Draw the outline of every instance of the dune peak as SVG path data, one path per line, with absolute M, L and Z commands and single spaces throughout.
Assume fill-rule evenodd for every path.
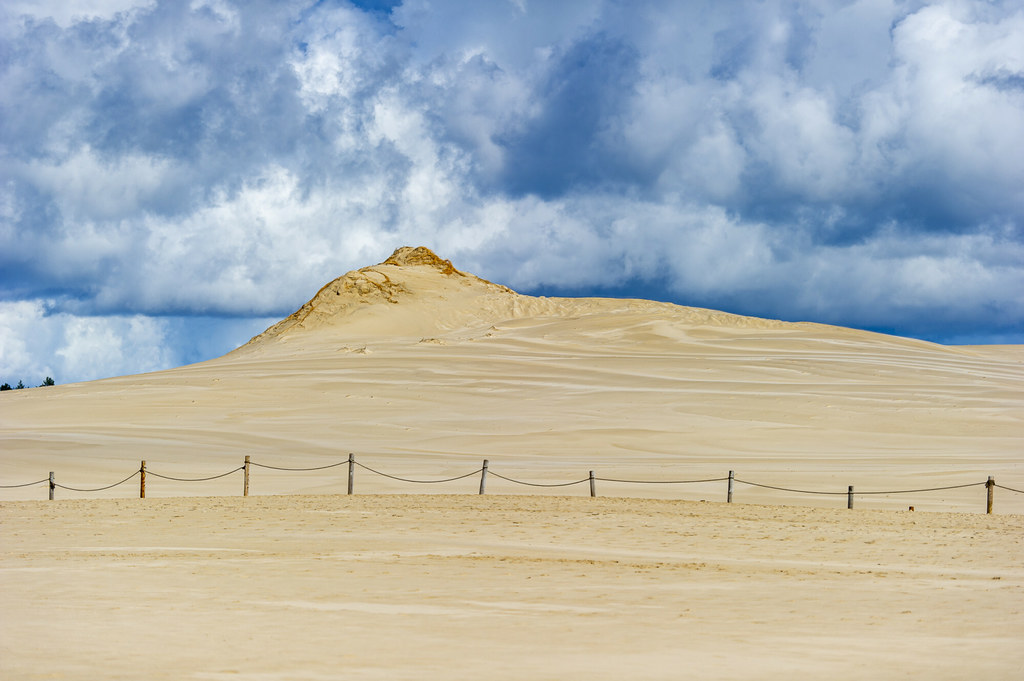
M 404 246 L 396 249 L 381 265 L 392 265 L 401 267 L 416 266 L 427 266 L 437 270 L 443 274 L 447 275 L 458 274 L 464 274 L 454 267 L 450 260 L 443 259 L 437 255 L 430 249 L 426 247 L 414 247 Z
M 503 297 L 519 297 L 513 290 L 456 269 L 450 260 L 444 259 L 428 248 L 404 246 L 396 249 L 384 262 L 351 271 L 325 285 L 297 311 L 250 341 L 247 346 L 258 345 L 294 331 L 313 331 L 341 325 L 352 331 L 356 330 L 356 317 L 365 320 L 367 314 L 372 316 L 381 314 L 384 308 L 401 305 L 402 312 L 389 315 L 395 333 L 408 326 L 422 327 L 424 323 L 414 320 L 417 316 L 426 318 L 430 327 L 451 323 L 452 316 L 463 317 L 466 309 L 473 310 L 477 305 L 466 302 L 465 296 L 497 295 Z

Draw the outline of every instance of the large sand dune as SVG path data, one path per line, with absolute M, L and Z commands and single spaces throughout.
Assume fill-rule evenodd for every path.
M 45 484 L 0 492 L 0 679 L 337 679 L 908 679 L 1024 679 L 1024 495 L 997 488 L 994 515 L 985 515 L 985 478 L 1024 490 L 1024 353 L 1020 347 L 952 347 L 816 324 L 790 324 L 645 301 L 532 298 L 458 271 L 426 250 L 400 249 L 390 260 L 332 281 L 300 310 L 226 357 L 161 373 L 0 394 L 0 485 L 38 480 L 55 470 L 59 484 L 100 487 L 132 474 L 144 458 L 151 473 L 193 479 L 233 470 L 247 455 L 262 465 L 314 468 L 356 457 L 382 472 L 424 480 L 460 476 L 489 459 L 492 473 L 549 485 L 587 477 L 660 481 L 720 478 L 735 469 L 738 479 L 782 487 L 841 492 L 832 497 L 738 485 L 731 505 L 723 481 L 684 485 L 599 482 L 597 499 L 587 487 L 525 488 L 493 475 L 482 498 L 477 475 L 441 485 L 413 485 L 357 469 L 356 496 L 346 496 L 347 466 L 303 473 L 253 468 L 249 498 L 241 498 L 241 473 L 199 483 L 149 476 L 146 499 L 138 499 L 137 479 L 107 491 L 83 494 L 61 488 L 49 503 Z M 969 488 L 859 497 L 848 511 L 844 490 L 908 490 L 970 483 Z
M 313 467 L 345 459 L 349 452 L 376 469 L 412 478 L 435 479 L 472 471 L 488 458 L 494 470 L 516 479 L 551 483 L 595 475 L 618 479 L 668 480 L 718 478 L 735 469 L 738 478 L 776 486 L 823 491 L 913 489 L 982 482 L 991 474 L 1000 484 L 1024 489 L 1024 349 L 951 347 L 825 325 L 765 320 L 642 300 L 535 298 L 459 271 L 426 249 L 405 248 L 384 263 L 350 273 L 327 285 L 300 310 L 226 357 L 169 371 L 0 395 L 0 483 L 39 480 L 52 470 L 68 487 L 93 488 L 122 479 L 145 459 L 151 471 L 192 479 L 231 470 L 248 454 L 257 462 L 288 467 Z M 308 474 L 254 471 L 253 494 L 344 492 L 346 471 L 342 468 Z M 984 511 L 983 487 L 907 496 L 857 498 L 865 507 Z M 725 485 L 669 486 L 606 484 L 599 493 L 723 500 Z M 149 480 L 149 496 L 238 494 L 242 486 L 238 476 L 197 484 Z M 737 501 L 838 506 L 846 498 L 802 495 L 737 485 Z M 360 475 L 359 492 L 473 492 L 475 480 L 414 489 L 384 478 Z M 1024 512 L 1024 495 L 999 493 L 998 512 Z M 0 491 L 5 499 L 44 498 L 44 487 Z M 537 491 L 494 479 L 489 486 L 494 493 Z M 132 491 L 122 487 L 89 495 L 123 497 Z M 582 486 L 557 492 L 587 493 Z

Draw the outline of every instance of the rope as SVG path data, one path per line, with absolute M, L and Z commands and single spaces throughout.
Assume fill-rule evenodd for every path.
M 262 464 L 250 461 L 250 465 L 268 469 L 283 471 L 311 471 L 322 470 L 340 466 L 348 463 L 348 459 L 338 463 L 315 467 L 301 468 L 279 467 Z
M 1024 491 L 1012 488 L 997 484 L 994 484 L 994 487 L 1021 494 L 1024 494 Z M 986 483 L 981 483 L 984 484 Z
M 565 483 L 544 484 L 540 483 L 534 483 L 512 479 L 494 472 L 490 471 L 491 474 L 501 479 L 517 484 L 534 487 L 554 488 L 555 487 L 567 487 L 583 483 L 589 481 L 589 477 L 581 480 Z
M 739 483 L 746 484 L 751 486 L 788 492 L 808 494 L 835 495 L 845 495 L 849 492 L 817 491 L 801 490 L 767 485 L 741 480 L 734 477 L 734 481 Z
M 873 495 L 896 494 L 903 494 L 934 491 L 939 491 L 963 488 L 977 486 L 987 484 L 982 482 L 950 486 L 907 490 L 875 491 L 854 491 L 853 495 Z M 795 493 L 819 495 L 848 495 L 850 491 L 820 491 L 804 490 L 780 487 L 761 484 L 734 478 L 735 482 L 757 487 Z
M 964 488 L 978 486 L 984 486 L 986 482 L 972 483 L 951 486 L 919 489 L 890 491 L 878 491 L 854 492 L 854 494 L 860 495 L 897 494 L 901 494 L 936 491 L 940 491 Z
M 6 489 L 26 487 L 40 484 L 48 482 L 48 478 L 36 482 L 20 484 L 12 485 L 0 485 L 0 488 L 4 488 Z
M 690 484 L 699 483 L 716 482 L 728 480 L 728 477 L 722 477 L 709 479 L 693 480 L 674 480 L 664 481 L 642 480 L 630 480 L 595 477 L 595 481 L 635 484 Z
M 147 474 L 163 479 L 182 482 L 199 482 L 212 480 L 225 477 L 244 469 L 244 465 L 239 467 L 225 473 L 208 477 L 200 478 L 180 478 L 163 475 L 147 470 Z
M 54 487 L 66 490 L 80 492 L 95 492 L 107 490 L 127 482 L 142 472 L 137 470 L 122 481 L 104 487 L 87 489 L 70 487 L 58 483 L 54 483 Z
M 480 473 L 483 469 L 481 468 L 461 476 L 438 480 L 414 480 L 391 475 L 378 471 L 358 462 L 353 462 L 358 466 L 368 471 L 384 477 L 399 481 L 420 484 L 427 484 L 446 483 L 474 476 Z

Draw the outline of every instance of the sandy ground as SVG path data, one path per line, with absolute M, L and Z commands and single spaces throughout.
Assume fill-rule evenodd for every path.
M 39 481 L 54 470 L 58 484 L 81 488 L 103 487 L 130 475 L 144 459 L 152 472 L 178 478 L 205 478 L 238 468 L 246 455 L 262 464 L 287 467 L 323 466 L 345 460 L 351 451 L 365 465 L 397 476 L 420 479 L 451 478 L 477 469 L 488 458 L 493 470 L 513 479 L 549 484 L 598 477 L 635 480 L 719 479 L 733 469 L 739 479 L 780 487 L 838 492 L 922 489 L 983 482 L 991 475 L 1003 486 L 1024 490 L 1024 356 L 1019 349 L 954 348 L 815 325 L 782 328 L 694 327 L 641 312 L 594 313 L 580 319 L 529 319 L 452 334 L 438 343 L 407 337 L 354 342 L 321 332 L 173 371 L 0 394 L 0 485 Z M 985 489 L 972 488 L 923 494 L 859 497 L 858 507 L 985 512 Z M 253 469 L 252 494 L 345 492 L 348 472 L 340 468 L 305 474 Z M 599 494 L 725 501 L 725 483 L 679 486 L 600 484 Z M 241 475 L 194 484 L 149 478 L 149 497 L 240 494 Z M 737 501 L 845 507 L 845 497 L 804 495 L 736 485 Z M 359 471 L 357 483 L 360 493 L 474 492 L 475 480 L 428 487 L 410 486 Z M 1024 513 L 1024 495 L 996 490 L 996 513 Z M 58 489 L 58 499 L 137 496 L 135 484 L 89 495 Z M 0 490 L 0 500 L 46 499 L 46 486 Z M 494 479 L 488 485 L 496 493 L 544 492 Z M 652 324 L 662 334 L 637 340 Z M 554 493 L 587 494 L 585 485 Z
M 361 679 L 975 678 L 1024 679 L 1024 493 L 995 489 L 995 515 L 986 515 L 985 479 L 1024 491 L 1024 347 L 951 347 L 816 324 L 790 324 L 645 301 L 530 298 L 473 277 L 422 253 L 348 274 L 327 285 L 304 307 L 240 350 L 209 362 L 147 375 L 0 393 L 0 486 L 44 480 L 54 470 L 58 485 L 89 489 L 117 483 L 147 462 L 147 499 L 139 500 L 139 479 L 96 493 L 59 488 L 48 503 L 46 483 L 0 490 L 0 678 Z M 302 473 L 252 466 L 249 498 L 241 498 L 243 457 L 263 466 L 320 467 L 346 461 L 350 451 L 363 466 L 419 481 L 471 475 L 445 484 L 415 485 L 356 469 L 356 497 L 346 497 L 347 465 Z M 658 482 L 717 479 L 692 485 L 597 482 L 598 498 L 589 498 L 589 486 L 528 487 L 497 477 L 548 485 L 584 480 L 592 469 L 599 478 Z M 856 496 L 854 510 L 846 510 L 846 487 L 894 494 Z M 482 460 L 491 463 L 486 496 L 477 495 Z M 736 471 L 735 504 L 724 504 L 729 470 Z M 746 482 L 832 494 L 819 495 L 749 486 Z
M 1018 679 L 1024 677 L 1024 526 L 1021 516 L 821 509 L 653 500 L 554 497 L 357 495 L 26 502 L 1 503 L 0 676 L 6 679 L 504 679 L 793 679 Z

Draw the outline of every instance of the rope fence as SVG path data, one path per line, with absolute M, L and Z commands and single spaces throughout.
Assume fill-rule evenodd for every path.
M 811 490 L 771 485 L 737 478 L 732 470 L 727 476 L 699 479 L 675 480 L 643 480 L 600 477 L 590 470 L 588 477 L 567 482 L 553 483 L 532 482 L 509 477 L 489 469 L 489 460 L 484 460 L 481 467 L 461 475 L 439 479 L 415 479 L 383 472 L 356 461 L 354 454 L 349 454 L 348 459 L 332 464 L 309 467 L 294 467 L 276 466 L 253 461 L 246 455 L 244 464 L 226 472 L 205 477 L 190 478 L 171 476 L 147 470 L 145 460 L 131 475 L 113 484 L 91 488 L 75 487 L 57 483 L 54 472 L 50 472 L 49 477 L 34 482 L 0 485 L 0 489 L 24 488 L 49 483 L 49 499 L 53 501 L 55 489 L 86 493 L 105 491 L 127 483 L 136 477 L 140 477 L 139 496 L 146 497 L 146 477 L 151 476 L 168 481 L 196 483 L 221 479 L 239 472 L 244 473 L 243 496 L 249 496 L 250 471 L 252 467 L 285 472 L 310 472 L 336 468 L 348 464 L 348 495 L 354 494 L 355 471 L 357 467 L 375 475 L 404 483 L 419 484 L 444 484 L 480 475 L 479 494 L 484 494 L 488 474 L 512 484 L 538 488 L 560 488 L 574 486 L 589 482 L 591 498 L 597 496 L 596 483 L 652 485 L 677 485 L 728 482 L 726 502 L 732 504 L 735 483 L 752 487 L 795 494 L 827 496 L 847 496 L 849 508 L 853 509 L 854 496 L 883 495 L 900 495 L 953 490 L 983 486 L 987 488 L 986 513 L 993 513 L 994 490 L 998 488 L 1015 494 L 1024 494 L 1024 490 L 997 484 L 992 476 L 985 481 L 945 486 L 907 489 L 855 491 L 851 484 L 846 491 L 826 490 Z

